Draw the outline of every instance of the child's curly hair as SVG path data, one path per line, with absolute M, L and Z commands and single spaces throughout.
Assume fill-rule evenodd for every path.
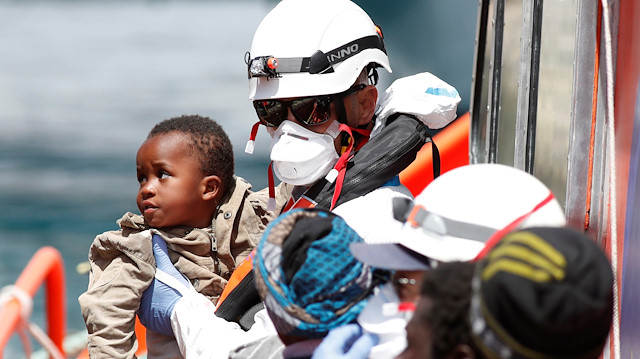
M 232 187 L 234 181 L 233 177 L 234 173 L 234 161 L 232 145 L 227 135 L 221 126 L 216 122 L 208 117 L 197 115 L 184 115 L 164 120 L 154 126 L 147 138 L 148 139 L 160 134 L 170 133 L 175 131 L 187 134 L 191 137 L 192 141 L 191 147 L 195 155 L 199 158 L 201 165 L 201 169 L 206 176 L 215 175 L 220 177 L 222 184 L 223 193 L 226 193 L 228 189 Z

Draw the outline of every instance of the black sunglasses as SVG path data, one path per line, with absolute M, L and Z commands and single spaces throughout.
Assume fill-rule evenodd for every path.
M 334 96 L 343 97 L 350 95 L 368 86 L 362 83 L 336 95 L 327 95 L 297 98 L 292 100 L 286 101 L 276 99 L 268 100 L 256 100 L 252 102 L 261 123 L 268 127 L 277 127 L 288 117 L 288 109 L 290 109 L 295 118 L 300 122 L 307 125 L 318 125 L 328 121 L 331 115 L 331 108 L 330 104 L 334 100 Z

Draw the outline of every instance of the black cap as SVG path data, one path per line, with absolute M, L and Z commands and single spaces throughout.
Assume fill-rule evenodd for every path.
M 471 308 L 471 324 L 474 338 L 483 351 L 490 357 L 533 358 L 598 358 L 606 341 L 611 324 L 613 308 L 613 275 L 609 261 L 601 249 L 583 233 L 569 228 L 530 228 L 508 234 L 477 265 L 473 285 L 474 290 Z

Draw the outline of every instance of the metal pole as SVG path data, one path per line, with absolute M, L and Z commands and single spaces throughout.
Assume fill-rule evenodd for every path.
M 495 26 L 494 33 L 493 64 L 491 86 L 490 109 L 489 134 L 489 142 L 488 163 L 497 163 L 497 157 L 498 127 L 500 108 L 500 97 L 501 81 L 502 59 L 503 36 L 504 26 L 504 16 L 505 0 L 496 0 L 496 8 L 494 18 L 494 22 Z
M 518 75 L 518 90 L 514 145 L 514 167 L 523 170 L 525 169 L 526 137 L 527 137 L 529 92 L 532 59 L 531 61 L 532 52 L 531 49 L 532 44 L 533 0 L 522 0 L 522 22 L 520 48 L 520 55 Z
M 480 129 L 481 123 L 481 114 L 484 113 L 482 103 L 483 76 L 485 64 L 485 56 L 487 37 L 487 33 L 489 6 L 490 0 L 479 0 L 478 25 L 475 43 L 474 70 L 472 80 L 471 111 L 471 123 L 469 141 L 469 152 L 470 156 L 469 163 L 478 163 L 480 140 L 481 133 Z
M 525 170 L 529 173 L 533 175 L 535 151 L 535 143 L 537 115 L 538 86 L 540 62 L 540 53 L 542 24 L 543 0 L 534 0 L 533 5 L 532 45 L 531 60 L 531 70 L 529 90 L 529 101 L 528 110 L 527 133 L 526 149 L 525 162 Z

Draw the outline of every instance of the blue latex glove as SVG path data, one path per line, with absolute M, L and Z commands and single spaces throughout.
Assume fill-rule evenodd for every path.
M 154 278 L 151 284 L 143 293 L 140 306 L 137 314 L 141 322 L 148 330 L 168 336 L 174 336 L 170 319 L 175 305 L 182 296 L 177 290 Z M 188 287 L 189 284 L 182 274 L 178 272 L 170 260 L 166 243 L 159 235 L 153 234 L 152 240 L 154 257 L 156 261 L 156 267 L 170 275 Z
M 322 342 L 316 349 L 311 359 L 366 359 L 370 351 L 378 342 L 378 336 L 368 333 L 363 333 L 361 327 L 357 324 L 348 324 L 331 330 Z

